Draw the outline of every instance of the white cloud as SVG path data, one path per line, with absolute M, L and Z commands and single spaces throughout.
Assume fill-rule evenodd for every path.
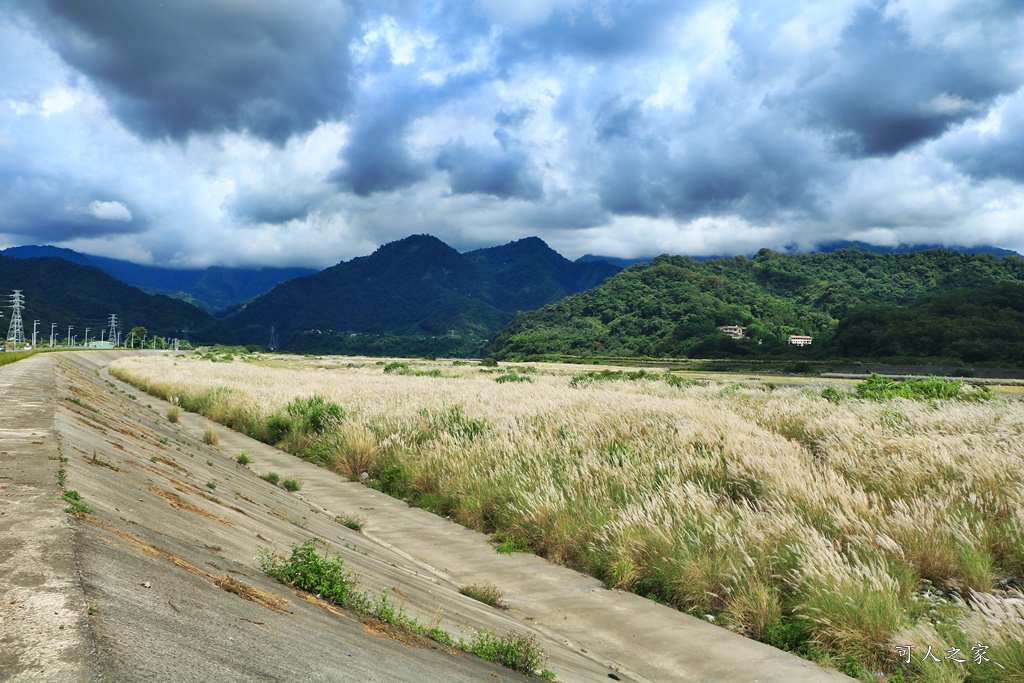
M 1024 174 L 1012 148 L 1023 120 L 1024 57 L 1012 56 L 1006 35 L 1020 28 L 1022 11 L 1002 16 L 988 3 L 962 22 L 975 4 L 959 1 L 892 0 L 885 14 L 892 22 L 859 35 L 854 20 L 870 10 L 863 0 L 757 3 L 746 0 L 712 0 L 682 9 L 662 0 L 631 0 L 624 5 L 567 0 L 436 5 L 434 13 L 398 8 L 365 12 L 349 41 L 350 17 L 334 17 L 334 4 L 326 1 L 294 20 L 286 45 L 315 43 L 317 56 L 349 48 L 354 68 L 338 70 L 335 58 L 314 58 L 299 69 L 269 48 L 261 57 L 282 79 L 266 92 L 257 77 L 241 86 L 207 75 L 236 116 L 208 118 L 168 140 L 125 127 L 124 107 L 147 98 L 112 81 L 99 86 L 60 57 L 47 39 L 49 26 L 0 17 L 0 240 L 6 243 L 50 242 L 112 256 L 176 265 L 329 265 L 413 233 L 429 232 L 464 250 L 537 234 L 571 258 L 588 252 L 635 256 L 670 251 L 697 254 L 749 252 L 808 240 L 865 237 L 893 242 L 989 243 L 1021 250 L 1019 227 L 1024 221 Z M 822 123 L 841 94 L 875 112 L 946 118 L 900 149 L 857 158 L 844 147 L 843 130 Z M 239 125 L 298 80 L 306 93 L 332 83 L 336 97 L 281 135 L 269 136 Z M 332 178 L 362 135 L 365 161 L 390 153 L 417 171 L 359 197 Z M 534 192 L 453 192 L 452 179 L 464 181 L 476 166 L 437 163 L 444 149 L 456 149 L 484 170 L 520 170 Z M 873 50 L 882 29 L 924 51 L 894 67 L 906 81 L 873 71 L 871 62 L 854 63 Z M 864 78 L 849 78 L 809 99 L 797 96 L 818 82 L 853 70 Z M 1000 73 L 999 95 L 982 95 L 970 80 L 987 71 Z M 80 27 L 99 49 L 116 34 Z M 934 79 L 935 73 L 952 67 L 965 81 Z M 987 30 L 999 37 L 996 57 L 985 50 Z M 363 163 L 367 174 L 389 172 L 386 164 Z M 656 20 L 629 23 L 645 11 Z M 204 2 L 186 4 L 201 16 Z M 174 98 L 159 101 L 172 112 Z
M 94 217 L 101 220 L 125 222 L 130 222 L 133 218 L 131 212 L 125 204 L 117 201 L 108 201 L 94 200 L 87 206 L 86 213 Z

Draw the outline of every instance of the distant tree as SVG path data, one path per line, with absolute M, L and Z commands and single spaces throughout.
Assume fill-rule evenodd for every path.
M 142 345 L 141 344 L 148 333 L 146 328 L 139 326 L 140 327 L 135 327 L 130 330 L 125 340 L 128 345 L 132 348 L 135 348 L 136 344 Z

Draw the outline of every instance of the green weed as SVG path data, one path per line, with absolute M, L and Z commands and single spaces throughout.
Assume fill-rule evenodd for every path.
M 68 505 L 64 511 L 72 514 L 79 513 L 89 513 L 93 510 L 89 506 L 81 502 L 81 495 L 75 490 L 67 490 L 62 494 L 62 498 Z
M 361 531 L 366 522 L 366 518 L 360 515 L 352 513 L 346 513 L 335 516 L 335 521 L 344 526 L 355 531 Z

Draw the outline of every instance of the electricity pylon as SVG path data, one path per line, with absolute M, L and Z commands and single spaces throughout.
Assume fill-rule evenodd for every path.
M 24 298 L 22 294 L 22 290 L 14 290 L 11 296 L 12 316 L 7 336 L 7 341 L 15 344 L 24 343 L 25 340 L 21 312 L 24 305 Z
M 116 346 L 116 339 L 118 323 L 116 314 L 111 314 L 109 317 L 109 328 L 108 339 Z

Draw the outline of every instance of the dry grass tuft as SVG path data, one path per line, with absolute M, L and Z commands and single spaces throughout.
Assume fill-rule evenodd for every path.
M 282 613 L 287 611 L 288 600 L 276 595 L 269 593 L 248 585 L 225 574 L 224 578 L 216 579 L 215 585 L 223 590 L 233 593 L 247 600 L 254 602 L 275 612 Z

